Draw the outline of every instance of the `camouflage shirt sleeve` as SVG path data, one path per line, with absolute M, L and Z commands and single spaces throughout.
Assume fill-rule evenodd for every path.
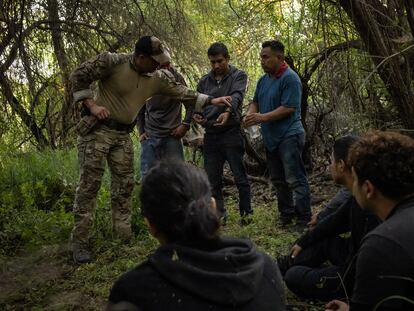
M 83 63 L 76 69 L 72 73 L 70 78 L 72 83 L 72 89 L 73 93 L 74 103 L 83 100 L 87 98 L 93 98 L 93 94 L 90 86 L 93 82 L 98 80 L 103 79 L 111 74 L 112 68 L 117 65 L 125 62 L 130 60 L 131 54 L 121 54 L 105 52 Z
M 204 106 L 210 102 L 211 98 L 210 96 L 198 92 L 190 89 L 184 85 L 177 82 L 175 78 L 172 73 L 167 70 L 162 69 L 157 71 L 155 75 L 160 81 L 160 85 L 159 94 L 169 96 L 175 98 L 184 103 L 188 103 L 195 107 L 195 111 L 202 111 Z

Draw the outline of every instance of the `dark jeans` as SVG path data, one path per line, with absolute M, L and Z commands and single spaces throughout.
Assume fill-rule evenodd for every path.
M 151 167 L 157 162 L 166 159 L 177 159 L 184 160 L 183 149 L 182 145 L 181 140 L 173 137 L 150 137 L 141 142 L 140 169 L 141 179 L 145 177 Z
M 250 187 L 244 165 L 243 160 L 244 150 L 244 144 L 241 132 L 239 128 L 234 128 L 218 134 L 212 134 L 206 133 L 204 139 L 204 167 L 207 173 L 212 189 L 212 194 L 216 201 L 218 211 L 224 214 L 225 210 L 222 190 L 223 186 L 222 180 L 223 176 L 223 167 L 226 160 L 229 164 L 232 172 L 234 176 L 236 185 L 239 193 L 239 210 L 241 216 L 252 213 L 251 202 Z
M 304 249 L 300 253 L 295 259 L 291 268 L 287 270 L 285 277 L 285 281 L 288 288 L 294 293 L 302 298 L 311 299 L 326 300 L 343 298 L 345 295 L 341 280 L 344 274 L 347 259 L 349 255 L 349 244 L 347 240 L 339 237 L 326 239 L 311 247 Z M 325 264 L 329 261 L 330 265 Z
M 304 133 L 287 137 L 281 142 L 277 149 L 271 152 L 266 151 L 268 168 L 272 183 L 276 189 L 278 205 L 278 209 L 282 220 L 288 220 L 296 216 L 299 223 L 307 223 L 310 219 L 311 215 L 310 202 L 310 190 L 302 158 L 302 152 L 305 140 Z

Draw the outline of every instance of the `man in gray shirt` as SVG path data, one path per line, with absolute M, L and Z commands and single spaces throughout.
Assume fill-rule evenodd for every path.
M 183 149 L 181 139 L 189 129 L 192 115 L 192 109 L 186 105 L 186 115 L 182 122 L 182 106 L 176 103 L 178 100 L 167 96 L 157 95 L 149 99 L 146 104 L 140 111 L 137 118 L 137 125 L 140 133 L 141 151 L 140 159 L 141 171 L 141 179 L 145 177 L 150 168 L 159 160 L 176 158 L 184 160 Z M 161 66 L 161 68 L 169 70 L 174 76 L 177 82 L 181 84 L 186 85 L 184 78 L 169 62 Z
M 202 113 L 198 113 L 194 114 L 194 120 L 205 128 L 204 145 L 204 167 L 207 173 L 212 189 L 212 193 L 217 203 L 217 209 L 225 222 L 227 213 L 225 208 L 222 187 L 223 171 L 224 163 L 227 161 L 234 176 L 235 181 L 239 194 L 239 210 L 241 218 L 241 225 L 245 225 L 250 223 L 252 218 L 250 216 L 253 212 L 251 205 L 250 186 L 244 164 L 243 159 L 245 148 L 240 126 L 243 99 L 246 91 L 248 77 L 245 72 L 235 67 L 230 64 L 230 58 L 227 47 L 223 43 L 217 42 L 211 45 L 207 52 L 208 57 L 211 65 L 211 71 L 200 79 L 196 90 L 212 96 L 231 96 L 232 100 L 232 107 L 225 107 L 222 109 L 212 109 L 205 107 Z

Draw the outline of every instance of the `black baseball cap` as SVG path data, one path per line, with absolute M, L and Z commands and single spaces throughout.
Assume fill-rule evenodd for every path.
M 157 37 L 153 36 L 143 36 L 136 42 L 135 47 L 135 52 L 134 50 L 135 55 L 143 54 L 151 57 L 157 62 L 162 65 L 170 62 L 171 60 L 170 54 L 168 52 L 163 46 L 161 41 Z

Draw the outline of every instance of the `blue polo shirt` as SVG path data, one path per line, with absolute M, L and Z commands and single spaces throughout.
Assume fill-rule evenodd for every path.
M 300 79 L 296 73 L 291 68 L 287 68 L 285 72 L 278 78 L 267 74 L 263 75 L 258 81 L 254 97 L 254 102 L 258 103 L 259 113 L 266 113 L 272 111 L 281 106 L 290 107 L 295 108 L 295 112 L 286 118 L 281 120 L 272 121 L 268 121 L 261 124 L 262 135 L 266 148 L 270 151 L 274 151 L 283 139 L 294 135 L 304 133 L 304 129 L 301 120 L 301 100 L 302 88 Z

